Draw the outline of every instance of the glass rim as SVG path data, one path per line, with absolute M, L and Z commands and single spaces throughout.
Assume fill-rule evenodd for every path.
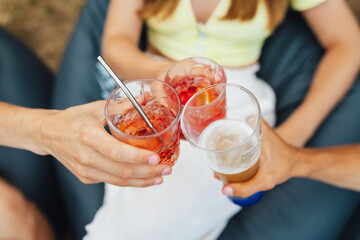
M 120 87 L 117 87 L 109 96 L 106 101 L 104 110 L 105 116 L 108 126 L 118 134 L 122 136 L 127 138 L 140 140 L 143 139 L 153 138 L 161 136 L 163 134 L 169 130 L 179 121 L 181 114 L 181 109 L 182 105 L 181 104 L 180 99 L 176 91 L 167 83 L 158 79 L 148 78 L 144 78 L 142 79 L 138 79 L 126 82 L 126 84 L 130 84 L 149 81 L 154 81 L 159 82 L 169 87 L 175 94 L 178 104 L 178 110 L 177 114 L 175 118 L 170 125 L 163 130 L 154 134 L 149 135 L 145 136 L 132 136 L 125 133 L 116 128 L 112 122 L 109 118 L 108 113 L 108 107 L 113 95 L 119 91 L 121 92 L 122 91 Z
M 213 64 L 218 67 L 224 72 L 224 70 L 222 66 L 218 63 L 211 59 L 206 57 L 195 56 L 191 57 L 190 57 L 182 59 L 174 63 L 167 71 L 165 75 L 165 80 L 167 75 L 168 77 L 170 72 L 171 71 L 179 64 L 186 61 L 193 60 L 198 63 L 202 64 L 206 64 L 208 65 Z M 196 59 L 202 59 L 208 62 L 209 64 L 196 61 Z
M 238 84 L 230 83 L 221 83 L 217 84 L 214 84 L 207 87 L 199 91 L 192 96 L 187 102 L 183 108 L 181 114 L 181 129 L 184 136 L 189 143 L 195 147 L 201 150 L 208 152 L 216 153 L 220 153 L 224 152 L 231 151 L 246 144 L 255 134 L 258 129 L 259 129 L 259 136 L 258 141 L 254 146 L 244 153 L 245 154 L 252 151 L 260 142 L 261 145 L 261 141 L 262 137 L 260 126 L 261 128 L 261 111 L 259 103 L 255 96 L 246 88 Z M 213 150 L 201 147 L 200 145 L 195 142 L 189 137 L 186 128 L 185 130 L 184 120 L 184 116 L 185 110 L 189 107 L 188 105 L 191 100 L 209 89 L 217 87 L 221 85 L 227 87 L 225 86 L 230 86 L 238 88 L 250 95 L 250 96 L 254 101 L 256 105 L 259 114 L 258 115 L 257 122 L 255 127 L 252 132 L 245 140 L 238 144 L 229 148 L 218 150 Z M 199 108 L 204 106 L 204 105 L 199 107 Z M 191 108 L 195 108 L 197 107 L 193 107 Z M 184 125 L 184 130 L 183 128 Z

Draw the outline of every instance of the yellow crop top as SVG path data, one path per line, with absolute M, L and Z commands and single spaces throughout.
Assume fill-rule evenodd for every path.
M 164 55 L 175 60 L 180 60 L 189 57 L 195 56 L 206 57 L 214 60 L 223 66 L 232 67 L 238 67 L 248 65 L 257 61 L 260 55 L 263 44 L 265 40 L 271 33 L 267 28 L 267 11 L 265 2 L 260 0 L 256 14 L 252 20 L 246 22 L 237 20 L 220 20 L 227 12 L 230 5 L 230 0 L 221 0 L 205 24 L 198 23 L 194 15 L 192 7 L 191 0 L 180 0 L 176 9 L 172 15 L 164 20 L 160 20 L 159 17 L 153 17 L 147 20 L 149 42 Z M 326 0 L 290 0 L 290 4 L 293 9 L 301 11 L 312 8 Z

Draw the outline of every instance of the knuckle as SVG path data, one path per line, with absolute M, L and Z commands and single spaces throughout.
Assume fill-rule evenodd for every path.
M 78 159 L 79 163 L 82 165 L 86 166 L 90 165 L 90 161 L 88 157 L 80 156 Z
M 251 194 L 250 195 L 248 190 L 246 190 L 248 189 L 242 186 L 241 188 L 234 188 L 234 195 L 239 197 L 244 198 L 249 197 Z
M 109 157 L 112 159 L 117 159 L 119 155 L 119 152 L 117 148 L 111 148 L 107 151 L 109 152 Z
M 85 126 L 80 127 L 76 132 L 76 136 L 77 140 L 78 140 L 83 143 L 85 143 L 89 142 L 89 133 L 91 133 L 91 129 L 90 127 L 85 125 Z
M 77 168 L 77 172 L 80 177 L 86 179 L 89 177 L 89 172 L 87 168 L 81 165 L 78 165 Z
M 275 184 L 271 182 L 268 182 L 267 185 L 266 183 L 264 187 L 268 190 L 273 189 L 275 186 Z
M 241 191 L 237 189 L 238 190 L 234 190 L 234 196 L 241 197 L 243 198 L 246 197 L 246 193 L 242 190 Z
M 127 179 L 123 178 L 119 178 L 116 182 L 115 185 L 119 186 L 120 187 L 124 187 L 129 186 L 129 183 Z
M 274 182 L 274 178 L 272 176 L 268 176 L 266 179 L 266 181 L 264 181 L 264 185 L 269 188 L 273 188 L 275 186 Z
M 131 178 L 134 174 L 134 172 L 132 168 L 128 167 L 122 167 L 119 172 L 120 176 L 124 178 Z
M 90 165 L 90 161 L 89 157 L 80 152 L 78 152 L 74 158 L 75 158 L 76 162 L 83 166 L 87 166 Z
M 143 188 L 148 187 L 154 185 L 154 181 L 150 180 L 148 181 L 142 181 L 139 183 L 139 187 Z
M 84 184 L 89 184 L 93 183 L 90 179 L 79 176 L 78 179 Z
M 165 170 L 162 168 L 157 169 L 155 168 L 151 168 L 148 175 L 150 175 L 147 177 L 155 177 L 162 176 L 162 172 Z
M 162 176 L 163 168 L 162 166 L 159 166 L 159 169 L 156 165 L 155 167 L 150 166 L 144 169 L 143 177 L 146 178 L 150 178 Z

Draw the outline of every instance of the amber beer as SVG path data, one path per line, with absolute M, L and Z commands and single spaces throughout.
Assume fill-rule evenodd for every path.
M 200 137 L 199 142 L 200 146 L 205 149 L 209 149 L 209 153 L 205 153 L 205 158 L 206 157 L 210 166 L 225 184 L 230 183 L 242 182 L 247 180 L 254 176 L 258 168 L 260 152 L 261 147 L 253 134 L 253 129 L 245 123 L 239 121 L 226 119 L 222 119 L 213 122 L 206 128 L 205 128 Z

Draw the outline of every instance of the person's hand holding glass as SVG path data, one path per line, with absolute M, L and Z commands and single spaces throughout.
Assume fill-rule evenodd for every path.
M 120 88 L 115 89 L 107 100 L 105 108 L 105 114 L 108 125 L 113 136 L 119 140 L 130 145 L 155 152 L 160 156 L 160 163 L 172 166 L 178 158 L 180 137 L 179 128 L 180 111 L 181 107 L 178 95 L 171 86 L 162 81 L 154 79 L 143 79 L 130 82 L 126 85 L 139 104 L 147 117 L 155 128 L 156 132 L 149 128 L 143 119 Z

